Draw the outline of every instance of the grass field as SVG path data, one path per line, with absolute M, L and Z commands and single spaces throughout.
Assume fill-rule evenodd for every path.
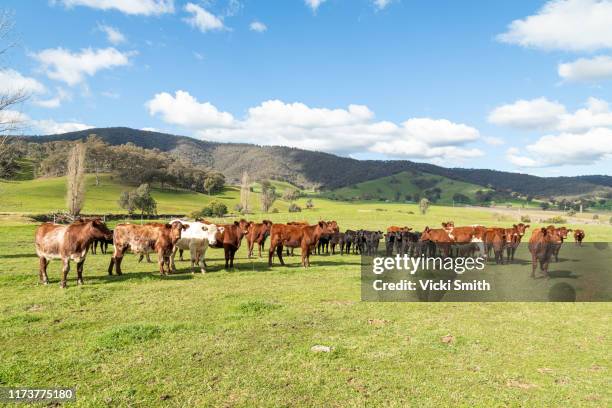
M 0 224 L 0 311 L 0 386 L 77 386 L 77 406 L 437 406 L 610 406 L 610 307 L 608 303 L 361 303 L 359 256 L 316 256 L 309 270 L 299 267 L 299 256 L 287 258 L 288 266 L 268 268 L 263 259 L 247 260 L 244 244 L 238 254 L 236 271 L 223 272 L 221 250 L 208 250 L 209 274 L 190 274 L 187 262 L 179 263 L 179 273 L 165 278 L 158 277 L 155 264 L 137 263 L 135 255 L 126 256 L 123 277 L 106 275 L 110 255 L 89 255 L 85 265 L 85 286 L 75 286 L 74 264 L 66 290 L 59 289 L 59 262 L 50 263 L 50 286 L 37 286 L 37 261 L 33 246 L 34 225 L 19 215 L 63 207 L 61 183 L 43 200 L 30 195 L 51 187 L 48 183 L 26 190 L 27 183 L 0 186 L 11 200 L 22 200 L 21 209 L 11 210 L 14 201 L 2 201 Z M 433 206 L 424 217 L 414 205 L 379 203 L 344 203 L 315 198 L 315 209 L 289 214 L 282 207 L 278 214 L 253 214 L 249 219 L 269 218 L 274 221 L 336 219 L 342 228 L 382 229 L 391 224 L 408 225 L 418 229 L 450 219 L 460 224 L 510 225 L 517 219 L 490 210 Z M 154 192 L 162 213 L 202 207 L 212 197 L 197 195 Z M 582 225 L 589 241 L 611 241 L 612 227 L 603 223 Z M 89 188 L 87 212 L 118 212 L 112 199 L 99 202 Z M 314 344 L 334 347 L 331 353 L 312 353 Z M 238 191 L 230 189 L 225 195 L 228 202 L 237 199 Z M 449 334 L 454 339 L 446 344 L 441 339 Z M 516 272 L 527 275 L 528 267 Z

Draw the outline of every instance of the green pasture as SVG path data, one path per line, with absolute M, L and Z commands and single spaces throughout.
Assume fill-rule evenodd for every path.
M 299 255 L 285 258 L 288 266 L 268 268 L 266 259 L 247 259 L 244 242 L 237 255 L 235 271 L 223 271 L 223 250 L 208 249 L 208 274 L 190 274 L 187 262 L 178 262 L 179 273 L 160 278 L 156 263 L 138 263 L 136 255 L 126 255 L 123 277 L 106 275 L 110 255 L 89 255 L 85 264 L 85 285 L 77 287 L 73 264 L 66 290 L 59 289 L 60 262 L 52 261 L 49 268 L 50 286 L 39 286 L 33 237 L 36 226 L 24 215 L 63 208 L 63 179 L 1 183 L 0 233 L 0 386 L 77 386 L 77 402 L 65 406 L 103 407 L 267 406 L 610 406 L 610 303 L 380 303 L 360 301 L 360 256 L 312 256 L 309 270 L 299 267 Z M 342 228 L 384 229 L 389 225 L 408 225 L 418 230 L 450 219 L 459 224 L 510 225 L 517 222 L 515 216 L 482 209 L 433 206 L 422 216 L 415 205 L 369 202 L 345 203 L 314 197 L 315 208 L 288 214 L 285 201 L 275 203 L 278 213 L 247 215 L 248 219 L 274 221 L 335 219 Z M 230 187 L 220 196 L 154 190 L 160 213 L 187 213 L 217 198 L 236 204 L 240 191 Z M 85 212 L 120 212 L 115 202 L 122 189 L 105 176 L 102 187 L 94 187 L 89 177 Z M 603 224 L 577 224 L 586 231 L 588 241 L 611 241 L 612 226 Z M 531 268 L 521 260 L 510 271 L 524 280 Z M 316 345 L 331 346 L 330 353 L 310 351 Z M 257 193 L 252 194 L 253 209 L 259 208 Z M 305 208 L 306 197 L 297 203 Z

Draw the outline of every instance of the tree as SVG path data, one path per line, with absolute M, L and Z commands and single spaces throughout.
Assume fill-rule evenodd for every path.
M 454 202 L 459 203 L 470 203 L 470 198 L 467 196 L 461 193 L 455 193 L 452 198 Z
M 84 144 L 79 142 L 74 145 L 69 154 L 66 177 L 67 181 L 67 194 L 66 196 L 68 212 L 75 217 L 79 215 L 83 206 L 85 198 L 85 160 L 86 150 Z
M 136 208 L 135 205 L 135 197 L 134 192 L 131 192 L 126 191 L 122 192 L 118 201 L 119 206 L 123 209 L 127 210 L 131 216 Z
M 25 89 L 15 88 L 13 84 L 6 84 L 0 92 L 0 163 L 6 162 L 5 157 L 11 154 L 8 141 L 10 132 L 16 130 L 23 121 L 25 117 L 19 112 L 11 108 L 27 100 L 29 96 Z M 8 10 L 0 10 L 0 58 L 6 53 L 16 44 L 10 40 L 14 27 L 13 16 Z M 0 173 L 5 172 L 0 169 Z
M 144 183 L 140 185 L 135 191 L 135 196 L 134 203 L 135 207 L 141 211 L 141 215 L 144 214 L 157 214 L 156 202 L 151 195 L 151 190 L 149 184 Z
M 147 184 L 141 184 L 136 190 L 122 192 L 118 202 L 120 207 L 128 211 L 128 214 L 132 215 L 137 209 L 141 211 L 141 215 L 148 214 L 157 214 L 157 204 L 155 200 L 152 196 L 150 186 Z
M 292 213 L 293 212 L 301 212 L 301 207 L 300 207 L 295 203 L 291 203 L 289 207 L 288 206 L 288 211 Z
M 205 178 L 204 183 L 204 189 L 209 195 L 214 194 L 221 192 L 225 184 L 225 180 L 224 176 L 220 173 L 211 173 Z
M 109 171 L 109 163 L 112 159 L 108 145 L 100 138 L 94 134 L 90 134 L 86 141 L 87 147 L 87 162 L 89 170 L 94 172 L 95 176 L 95 185 L 99 186 L 100 183 L 99 178 L 99 173 L 105 171 Z
M 250 191 L 248 171 L 244 171 L 242 176 L 240 201 L 241 209 L 240 211 L 243 212 L 248 213 L 249 209 L 249 199 Z
M 419 207 L 421 214 L 425 215 L 430 205 L 430 201 L 426 198 L 423 198 L 420 200 Z
M 299 190 L 293 188 L 289 188 L 284 191 L 284 192 L 282 196 L 283 199 L 287 201 L 293 201 L 297 200 L 300 196 L 301 195 Z
M 271 184 L 269 180 L 265 180 L 261 182 L 262 193 L 261 194 L 261 204 L 263 212 L 268 212 L 277 198 L 276 188 Z
M 546 210 L 550 208 L 550 203 L 548 202 L 542 202 L 541 201 L 540 206 L 542 210 Z

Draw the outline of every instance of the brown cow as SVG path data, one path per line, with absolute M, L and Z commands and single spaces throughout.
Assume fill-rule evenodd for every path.
M 248 234 L 248 229 L 251 223 L 243 219 L 236 221 L 232 224 L 222 224 L 218 226 L 223 228 L 223 232 L 218 232 L 216 236 L 216 244 L 209 247 L 213 248 L 223 248 L 225 257 L 225 269 L 234 268 L 233 261 L 234 263 L 235 254 L 239 248 L 243 237 Z M 206 221 L 202 221 L 205 223 L 210 223 Z
M 386 232 L 387 230 L 387 233 L 406 232 L 408 232 L 412 230 L 412 228 L 408 227 L 392 226 L 388 226 Z
M 560 246 L 561 242 L 561 238 L 556 229 L 541 228 L 534 230 L 528 244 L 529 250 L 532 256 L 532 270 L 531 277 L 535 279 L 535 271 L 539 261 L 541 270 L 546 278 L 548 276 L 548 265 L 556 247 Z
M 529 224 L 520 223 L 512 226 L 515 230 L 509 238 L 511 238 L 511 242 L 508 243 L 506 247 L 507 258 L 507 262 L 513 261 L 515 254 L 516 250 L 521 242 L 522 238 L 526 232 L 526 230 L 531 227 Z
M 454 222 L 451 221 L 442 223 L 443 228 L 447 233 L 454 244 L 459 244 L 460 246 L 457 251 L 458 253 L 461 249 L 464 253 L 465 250 L 473 252 L 475 251 L 474 245 L 478 248 L 482 256 L 486 258 L 486 254 L 485 250 L 484 241 L 486 231 L 486 227 L 478 225 L 471 226 L 455 227 Z
M 557 228 L 552 225 L 550 225 L 546 227 L 549 231 L 556 231 L 560 239 L 560 243 L 559 244 L 554 246 L 553 250 L 553 254 L 555 258 L 555 262 L 559 261 L 558 255 L 560 251 L 562 244 L 563 243 L 565 239 L 567 239 L 569 232 L 572 232 L 572 230 L 565 227 L 565 226 L 558 228 Z
M 432 229 L 427 226 L 422 233 L 418 241 L 424 242 L 431 241 L 440 250 L 445 257 L 448 257 L 450 253 L 450 249 L 451 245 L 454 241 L 450 237 L 448 233 L 445 229 Z M 435 254 L 430 253 L 431 256 Z
M 333 233 L 333 229 L 324 221 L 319 221 L 316 225 L 309 226 L 274 224 L 271 229 L 270 237 L 269 260 L 269 265 L 271 267 L 275 249 L 281 265 L 285 265 L 282 257 L 283 245 L 291 248 L 300 247 L 301 249 L 302 262 L 301 263 L 303 267 L 310 267 L 309 257 L 311 249 L 315 246 L 322 234 L 329 234 Z
M 575 231 L 574 229 L 574 234 L 575 244 L 579 246 L 582 246 L 582 242 L 585 237 L 585 233 L 584 230 L 580 229 L 576 229 Z
M 108 270 L 109 275 L 112 275 L 114 265 L 117 275 L 122 275 L 121 264 L 124 255 L 127 250 L 131 250 L 133 253 L 144 254 L 155 251 L 158 255 L 158 263 L 161 276 L 169 274 L 171 270 L 170 259 L 175 244 L 181 237 L 182 231 L 190 227 L 189 225 L 183 224 L 179 221 L 174 221 L 167 224 L 159 223 L 151 223 L 142 225 L 128 224 L 120 224 L 116 226 L 113 237 L 114 243 L 114 252 L 109 265 Z
M 262 223 L 251 223 L 248 228 L 248 232 L 246 237 L 248 245 L 248 256 L 250 259 L 253 255 L 253 251 L 255 243 L 259 244 L 258 245 L 258 255 L 261 259 L 261 253 L 265 243 L 266 238 L 269 236 L 271 227 L 273 222 L 268 220 L 263 220 Z
M 35 242 L 36 252 L 39 258 L 39 281 L 43 284 L 48 284 L 47 267 L 51 259 L 62 259 L 62 278 L 60 284 L 62 288 L 66 288 L 67 277 L 70 267 L 70 261 L 74 260 L 77 264 L 77 284 L 83 284 L 82 272 L 85 260 L 89 247 L 95 239 L 111 240 L 113 234 L 100 219 L 77 220 L 69 225 L 61 225 L 50 223 L 45 223 L 38 227 L 35 234 Z

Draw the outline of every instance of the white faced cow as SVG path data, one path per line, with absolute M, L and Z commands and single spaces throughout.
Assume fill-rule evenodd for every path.
M 188 249 L 190 253 L 192 274 L 194 272 L 194 264 L 200 264 L 201 273 L 206 273 L 204 257 L 208 246 L 216 244 L 216 232 L 223 233 L 224 227 L 218 227 L 214 224 L 206 224 L 199 222 L 193 222 L 179 221 L 190 227 L 184 232 L 179 240 L 175 243 L 171 257 L 171 262 L 172 270 L 176 272 L 175 261 L 175 255 L 178 250 L 184 250 Z

